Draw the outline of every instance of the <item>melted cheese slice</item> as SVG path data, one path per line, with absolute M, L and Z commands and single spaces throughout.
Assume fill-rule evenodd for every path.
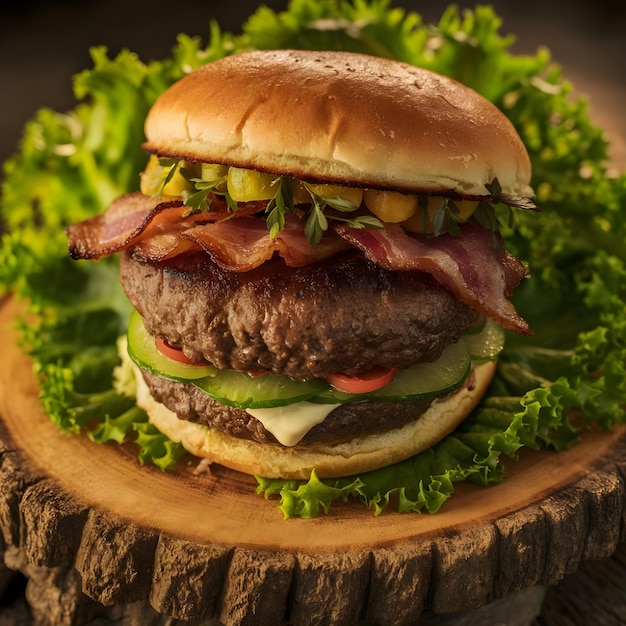
M 330 412 L 341 405 L 338 404 L 320 404 L 303 401 L 283 407 L 265 408 L 247 408 L 246 412 L 259 420 L 268 431 L 283 445 L 289 447 L 296 445 L 314 426 L 324 421 Z

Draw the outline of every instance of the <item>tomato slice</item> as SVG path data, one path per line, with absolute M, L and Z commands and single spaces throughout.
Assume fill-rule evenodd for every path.
M 354 394 L 371 392 L 383 387 L 391 382 L 397 372 L 397 368 L 388 368 L 377 366 L 358 376 L 348 376 L 344 374 L 332 374 L 326 378 L 327 382 L 337 389 L 344 392 Z
M 165 356 L 171 359 L 184 364 L 204 366 L 208 363 L 204 360 L 200 361 L 194 361 L 185 355 L 181 348 L 171 345 L 163 338 L 157 336 L 155 339 L 155 343 L 158 350 Z
M 247 373 L 251 378 L 258 378 L 266 374 L 268 370 L 253 369 L 255 370 L 248 370 Z

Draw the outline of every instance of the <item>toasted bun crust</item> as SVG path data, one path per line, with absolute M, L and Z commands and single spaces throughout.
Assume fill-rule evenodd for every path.
M 340 445 L 329 445 L 282 447 L 233 438 L 218 431 L 180 419 L 171 411 L 152 397 L 141 375 L 137 375 L 137 404 L 147 412 L 152 423 L 171 440 L 182 443 L 186 450 L 194 455 L 239 471 L 271 478 L 307 479 L 314 468 L 320 478 L 347 476 L 394 464 L 430 447 L 453 431 L 473 409 L 484 394 L 495 373 L 495 362 L 487 362 L 476 367 L 471 378 L 472 384 L 464 386 L 454 394 L 438 400 L 418 419 L 400 428 L 381 434 L 362 437 Z
M 354 53 L 280 50 L 244 53 L 213 62 L 184 77 L 162 94 L 149 113 L 145 125 L 146 149 L 157 154 L 256 169 L 311 181 L 344 183 L 367 187 L 466 196 L 488 196 L 484 185 L 497 177 L 504 192 L 531 198 L 529 157 L 513 125 L 492 103 L 454 80 L 400 62 Z

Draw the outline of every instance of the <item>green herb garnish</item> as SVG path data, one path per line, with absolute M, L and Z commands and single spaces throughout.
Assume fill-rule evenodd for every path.
M 348 200 L 337 196 L 329 197 L 323 197 L 313 192 L 309 186 L 305 184 L 305 188 L 310 195 L 312 200 L 312 204 L 307 219 L 305 227 L 305 231 L 308 241 L 313 245 L 319 243 L 324 233 L 328 228 L 328 219 L 345 222 L 355 228 L 382 228 L 383 224 L 379 219 L 372 215 L 345 217 L 339 215 L 326 213 L 326 208 L 329 207 L 342 214 L 348 214 L 357 211 L 359 207 Z
M 275 195 L 268 203 L 265 210 L 267 215 L 266 222 L 271 237 L 274 238 L 285 228 L 285 219 L 287 215 L 294 213 L 295 209 L 293 197 L 295 181 L 290 177 L 282 177 L 276 181 L 277 187 L 277 191 Z

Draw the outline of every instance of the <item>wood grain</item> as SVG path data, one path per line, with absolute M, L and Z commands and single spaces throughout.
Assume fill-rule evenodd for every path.
M 472 609 L 537 584 L 554 584 L 579 567 L 582 561 L 612 554 L 623 535 L 626 429 L 587 435 L 582 443 L 563 453 L 525 453 L 507 468 L 508 477 L 503 484 L 487 489 L 462 485 L 441 512 L 432 516 L 389 513 L 376 517 L 358 505 L 342 504 L 331 515 L 312 520 L 284 520 L 272 503 L 255 494 L 251 478 L 222 468 L 199 474 L 191 461 L 174 474 L 139 465 L 128 448 L 95 445 L 85 438 L 61 436 L 41 410 L 31 364 L 16 346 L 12 325 L 19 306 L 9 299 L 0 308 L 0 338 L 5 349 L 0 370 L 0 526 L 5 553 L 15 568 L 27 573 L 33 589 L 55 589 L 66 609 L 39 623 L 72 624 L 76 616 L 142 613 L 156 622 L 166 615 L 190 624 L 217 617 L 225 624 L 353 624 L 363 618 L 373 625 L 414 623 L 426 610 L 444 614 Z M 42 593 L 37 601 L 49 612 L 54 604 Z

